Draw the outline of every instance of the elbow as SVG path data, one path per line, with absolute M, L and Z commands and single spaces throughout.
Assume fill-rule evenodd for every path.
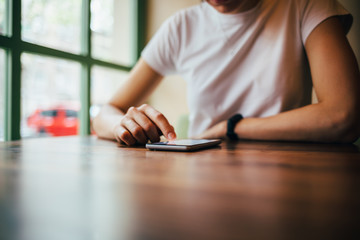
M 360 132 L 359 123 L 360 125 L 360 115 L 355 111 L 342 111 L 334 116 L 331 122 L 330 130 L 329 132 L 331 135 L 329 140 L 332 142 L 345 143 L 353 143 L 359 138 Z
M 100 112 L 92 119 L 91 126 L 95 133 L 98 137 L 103 137 L 103 133 L 104 117 L 104 108 L 103 106 L 100 110 Z
M 98 136 L 99 133 L 99 120 L 100 122 L 99 117 L 100 119 L 99 113 L 98 115 L 94 117 L 91 123 L 91 126 L 94 131 Z

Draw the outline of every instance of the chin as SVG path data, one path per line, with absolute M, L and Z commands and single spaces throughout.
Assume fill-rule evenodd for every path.
M 234 1 L 235 0 L 207 0 L 207 2 L 214 6 L 217 6 L 226 5 Z
M 223 13 L 228 13 L 233 11 L 242 1 L 240 0 L 206 0 L 211 6 L 215 8 L 218 12 Z

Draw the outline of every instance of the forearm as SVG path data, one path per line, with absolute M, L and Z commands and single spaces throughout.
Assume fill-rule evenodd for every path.
M 312 141 L 327 142 L 351 142 L 356 140 L 359 136 L 359 124 L 360 120 L 359 113 L 360 104 L 359 91 L 360 87 L 359 80 L 359 71 L 357 62 L 352 50 L 347 40 L 339 19 L 335 18 L 329 18 L 314 29 L 308 38 L 305 44 L 306 53 L 309 61 L 314 88 L 319 100 L 318 104 L 309 105 L 301 108 L 282 113 L 272 117 L 253 119 L 255 118 L 244 119 L 236 126 L 235 130 L 241 138 L 251 139 L 274 140 Z
M 109 104 L 103 106 L 98 116 L 95 117 L 93 121 L 92 125 L 95 131 L 99 137 L 109 139 L 115 140 L 114 130 L 115 126 L 119 124 L 121 120 L 124 115 L 124 113 L 115 107 Z
M 265 118 L 245 118 L 235 126 L 235 131 L 241 139 L 264 140 L 304 141 L 329 142 L 353 142 L 358 136 L 359 131 L 356 123 L 359 116 L 352 115 L 351 111 L 337 110 L 333 109 L 329 106 L 320 103 L 310 105 L 273 116 Z

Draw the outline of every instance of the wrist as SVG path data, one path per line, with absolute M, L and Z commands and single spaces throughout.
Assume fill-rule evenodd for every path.
M 112 120 L 114 120 L 110 128 L 109 127 L 110 133 L 108 134 L 113 136 L 111 137 L 119 142 L 121 142 L 121 141 L 119 137 L 120 131 L 122 129 L 121 124 L 121 122 L 124 116 L 122 114 L 121 116 L 117 116 L 117 117 Z
M 235 114 L 227 120 L 227 127 L 226 136 L 231 140 L 238 140 L 239 138 L 239 137 L 235 131 L 235 128 L 239 121 L 240 122 L 243 118 L 244 117 L 240 114 Z

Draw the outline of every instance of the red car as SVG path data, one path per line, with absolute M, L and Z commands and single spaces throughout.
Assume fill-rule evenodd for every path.
M 59 136 L 76 135 L 78 131 L 79 122 L 78 117 L 78 110 L 73 108 L 74 109 L 63 107 L 54 107 L 56 108 L 44 109 L 40 109 L 36 110 L 33 114 L 28 117 L 27 121 L 27 125 L 31 128 L 35 129 L 38 134 L 48 134 L 52 136 Z

